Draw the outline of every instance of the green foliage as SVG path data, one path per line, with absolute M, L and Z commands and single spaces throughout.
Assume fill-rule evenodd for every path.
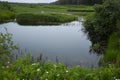
M 15 12 L 14 14 L 13 9 L 10 4 L 9 6 L 9 3 L 5 2 L 1 2 L 0 0 L 0 23 L 7 22 L 14 19 L 15 17 Z
M 1 70 L 0 79 L 2 80 L 6 79 L 4 80 L 14 80 L 12 79 L 19 80 L 24 80 L 22 79 L 27 80 L 66 80 L 64 79 L 69 80 L 107 80 L 105 79 L 109 80 L 120 79 L 120 71 L 119 73 L 120 68 L 117 68 L 112 65 L 110 65 L 107 67 L 103 67 L 96 69 L 87 68 L 83 68 L 79 66 L 74 67 L 70 68 L 72 67 L 67 67 L 63 64 L 59 63 L 53 63 L 47 62 L 43 64 L 42 64 L 41 60 L 40 62 L 36 62 L 30 63 L 30 57 L 28 57 L 30 56 L 26 57 L 22 59 L 20 59 L 13 63 L 10 63 L 12 64 L 7 66 L 9 67 L 5 67 L 3 66 L 0 70 Z
M 17 48 L 16 45 L 15 46 L 12 40 L 12 34 L 8 33 L 7 29 L 5 29 L 6 31 L 6 33 L 1 33 L 0 31 L 0 55 L 5 54 L 10 54 L 12 51 L 13 50 Z
M 0 23 L 7 22 L 14 19 L 15 17 L 15 13 L 10 11 L 2 10 L 0 10 Z
M 109 39 L 108 47 L 106 51 L 106 53 L 104 57 L 104 60 L 108 63 L 112 63 L 116 64 L 116 66 L 120 67 L 120 31 L 119 33 L 120 29 L 120 22 L 119 20 L 117 25 L 118 27 L 118 31 L 112 34 Z
M 8 33 L 6 28 L 6 33 L 1 33 L 0 31 L 0 66 L 2 64 L 6 65 L 7 64 L 7 60 L 10 61 L 10 55 L 12 58 L 13 52 L 13 51 L 17 49 L 17 46 L 13 43 L 12 38 L 12 34 Z M 11 58 L 11 60 L 12 60 L 12 59 Z
M 87 19 L 84 24 L 85 26 L 85 32 L 88 33 L 89 38 L 93 43 L 93 47 L 96 43 L 98 44 L 99 42 L 99 45 L 103 47 L 104 50 L 105 50 L 104 48 L 106 48 L 107 42 L 110 35 L 114 32 L 116 32 L 117 28 L 117 20 L 119 19 L 120 13 L 120 1 L 116 0 L 106 0 L 106 2 L 102 5 L 96 5 L 95 8 L 95 15 L 94 13 L 91 17 L 87 18 Z M 102 52 L 104 53 L 106 51 Z M 102 53 L 101 51 L 100 53 Z
M 82 4 L 87 5 L 100 4 L 104 1 L 102 0 L 59 0 L 53 3 L 56 4 L 63 4 L 74 5 L 72 4 L 77 5 Z
M 9 3 L 7 2 L 1 2 L 0 0 L 0 10 L 4 10 L 13 11 L 13 9 Z
M 38 14 L 28 13 L 22 13 L 24 14 L 20 14 L 16 16 L 16 19 L 19 24 L 29 25 L 33 25 L 46 24 L 44 25 L 51 24 L 58 24 L 72 21 L 77 19 L 77 17 L 72 15 L 64 14 L 50 13 L 42 13 Z

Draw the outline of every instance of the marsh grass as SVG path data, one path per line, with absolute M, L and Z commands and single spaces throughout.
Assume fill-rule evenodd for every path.
M 51 13 L 41 13 L 37 14 L 31 13 L 24 13 L 22 14 L 18 14 L 16 17 L 17 22 L 22 25 L 50 25 L 54 24 L 52 25 L 64 23 L 72 21 L 77 20 L 77 16 L 65 14 Z
M 0 23 L 7 22 L 12 20 L 15 19 L 15 13 L 10 11 L 4 10 L 0 10 Z
M 14 8 L 14 9 L 16 13 L 17 14 L 25 12 L 34 13 L 32 12 L 39 13 L 42 11 L 47 12 L 47 13 L 50 12 L 64 13 L 69 13 L 71 12 L 67 10 L 83 10 L 84 10 L 84 11 L 82 14 L 82 17 L 85 12 L 86 14 L 85 10 L 86 11 L 89 10 L 94 10 L 93 7 L 93 6 L 79 5 L 80 6 L 76 5 L 63 5 L 65 6 L 61 5 L 36 5 L 38 4 L 34 5 L 36 4 L 32 5 L 28 5 L 30 4 L 22 5 L 23 4 L 19 5 L 21 4 L 15 4 L 11 6 Z M 77 15 L 78 13 L 80 16 L 81 12 L 79 12 L 77 11 Z M 75 14 L 76 16 L 76 12 Z

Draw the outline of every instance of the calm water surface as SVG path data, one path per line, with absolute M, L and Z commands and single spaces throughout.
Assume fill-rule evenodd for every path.
M 26 50 L 30 52 L 31 52 L 32 56 L 39 56 L 41 52 L 44 56 L 45 56 L 51 61 L 55 61 L 57 55 L 57 58 L 58 56 L 60 62 L 63 63 L 70 65 L 76 65 L 89 66 L 93 65 L 96 66 L 98 62 L 99 58 L 100 57 L 95 54 L 90 54 L 89 52 L 89 48 L 91 44 L 91 42 L 87 39 L 87 35 L 82 31 L 83 26 L 81 22 L 77 21 L 73 21 L 73 22 L 60 25 L 54 26 L 22 26 L 14 22 L 11 22 L 3 24 L 0 25 L 0 32 L 4 32 L 6 30 L 3 28 L 7 28 L 9 32 L 13 34 L 13 41 L 18 44 L 19 44 L 19 46 L 23 51 Z

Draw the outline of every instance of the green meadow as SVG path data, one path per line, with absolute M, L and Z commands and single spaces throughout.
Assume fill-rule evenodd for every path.
M 28 4 L 24 5 L 25 4 L 16 4 L 18 5 L 15 4 L 13 5 L 12 5 L 14 9 L 17 14 L 25 12 L 34 13 L 32 12 L 36 13 L 40 13 L 43 12 L 47 13 L 51 12 L 60 13 L 75 14 L 77 13 L 80 14 L 83 12 L 84 14 L 85 11 L 84 12 L 82 11 L 77 12 L 79 11 L 68 11 L 70 10 L 73 9 L 71 10 L 86 10 L 87 13 L 87 10 L 92 10 L 93 12 L 94 8 L 93 10 L 93 6 L 78 5 L 63 5 L 65 6 L 61 5 L 41 5 L 35 4 L 37 5 L 33 4 L 34 5 L 30 4 L 32 5 Z

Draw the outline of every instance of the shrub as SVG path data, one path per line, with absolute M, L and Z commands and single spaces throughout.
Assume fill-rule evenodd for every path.
M 106 0 L 104 4 L 102 5 L 96 5 L 95 8 L 95 15 L 94 13 L 91 17 L 87 18 L 84 24 L 85 26 L 85 32 L 87 32 L 90 40 L 92 41 L 93 45 L 97 43 L 98 44 L 104 48 L 105 48 L 105 49 L 100 50 L 104 52 L 100 52 L 103 53 L 105 53 L 105 50 L 106 48 L 109 37 L 113 32 L 116 32 L 117 28 L 117 20 L 119 19 L 120 13 L 120 1 L 116 0 Z

